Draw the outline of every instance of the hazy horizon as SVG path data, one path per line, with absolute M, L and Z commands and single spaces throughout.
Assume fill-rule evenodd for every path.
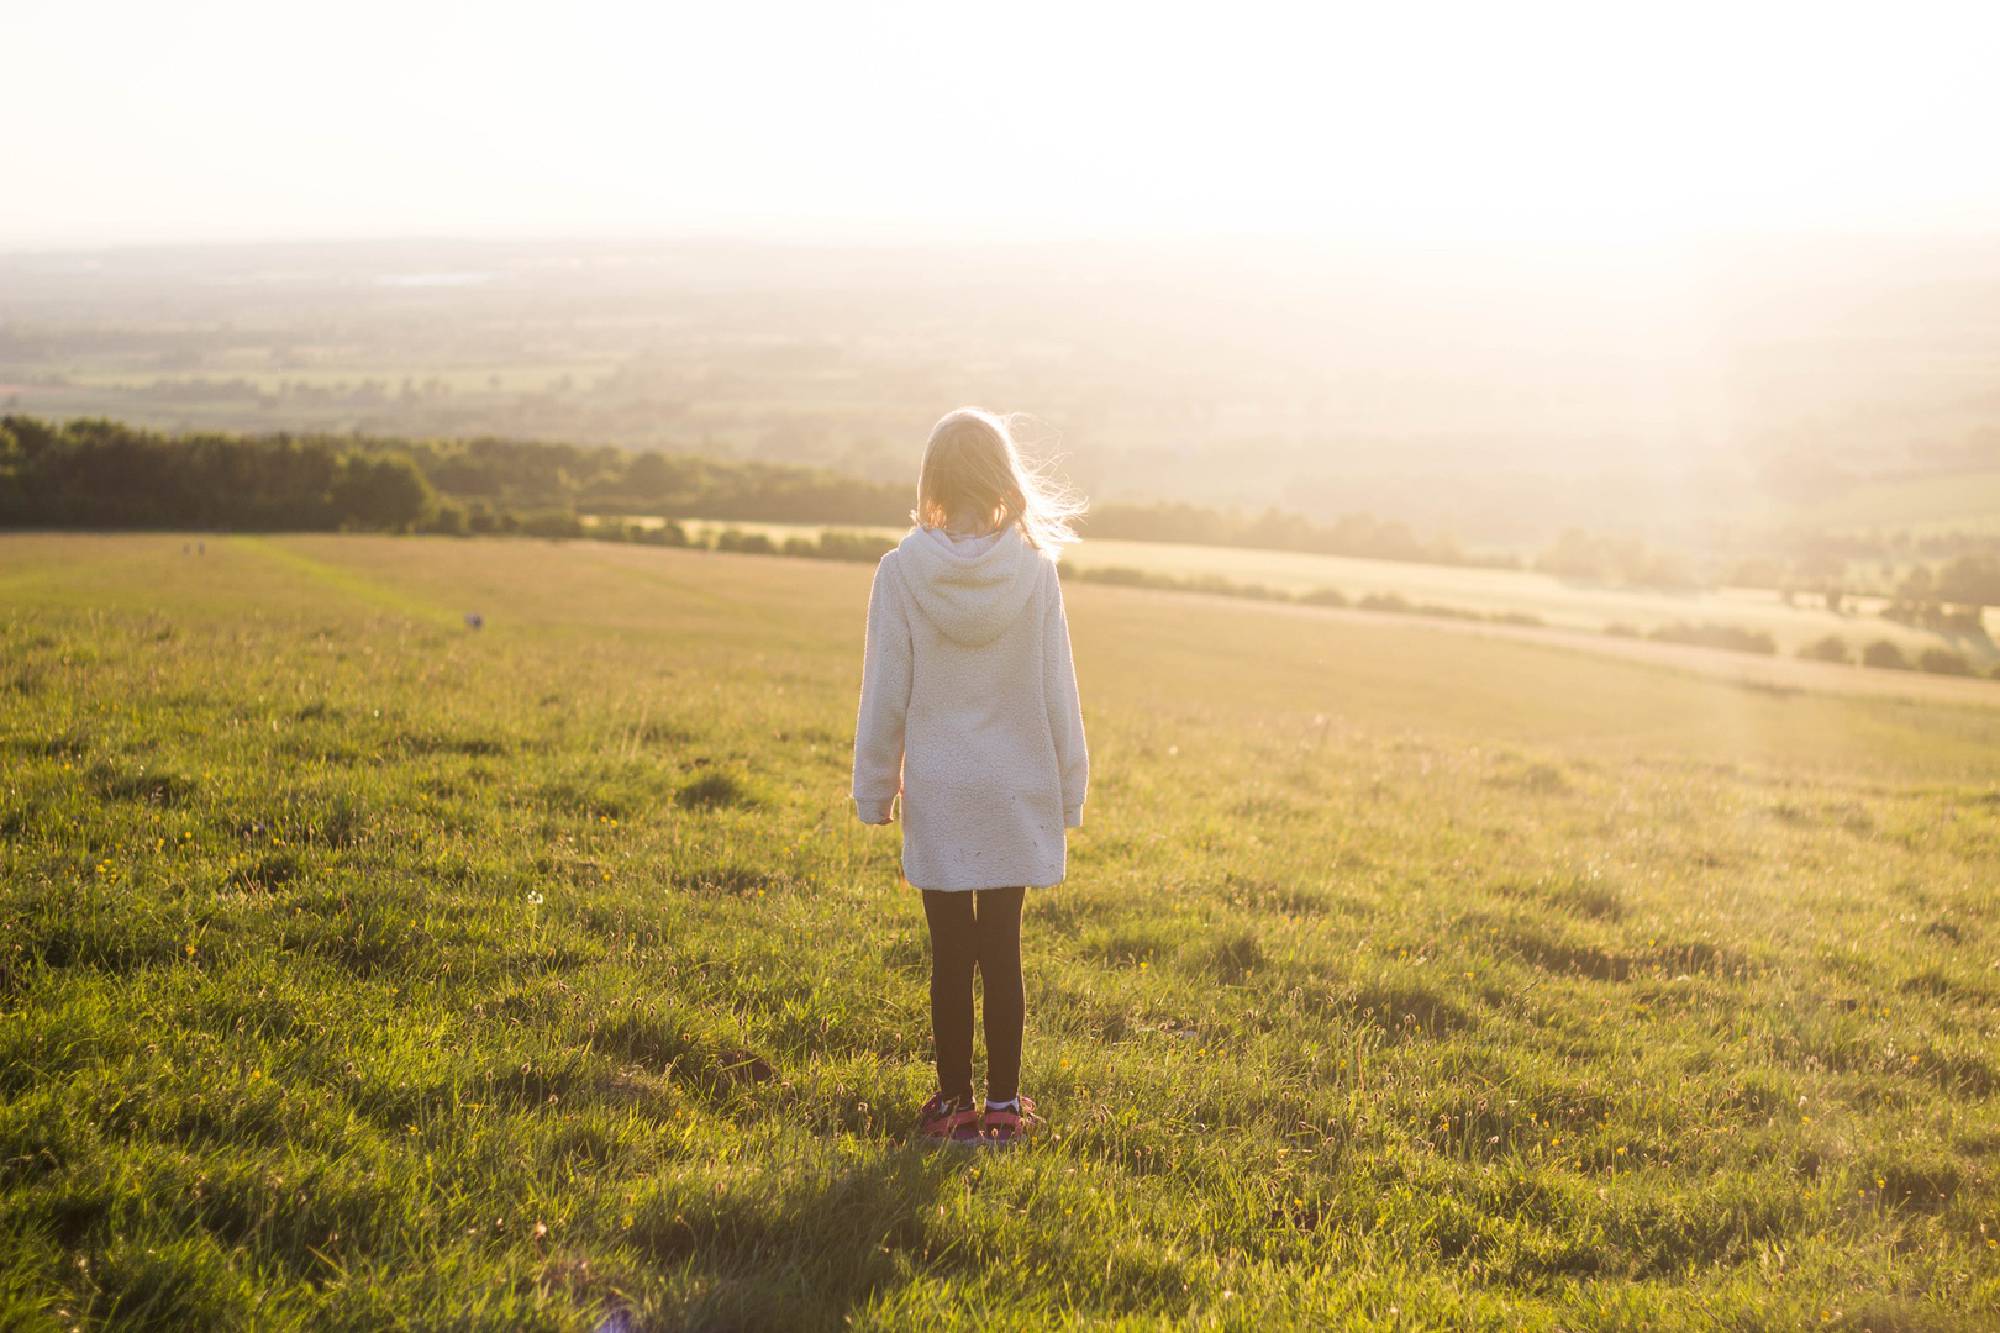
M 100 414 L 163 427 L 559 439 L 818 465 L 893 480 L 937 413 L 968 401 L 1035 414 L 1079 483 L 1104 496 L 1384 512 L 1491 542 L 1533 542 L 1563 522 L 1688 538 L 1776 523 L 1988 525 L 1999 438 L 2000 181 L 1987 140 L 1999 117 L 2000 8 L 1702 4 L 1655 12 L 1572 4 L 1321 10 L 1254 4 L 1219 16 L 1030 4 L 999 21 L 907 4 L 686 11 L 362 3 L 334 14 L 200 0 L 170 12 L 128 3 L 39 8 L 14 19 L 0 113 L 19 126 L 0 217 L 0 403 L 60 417 Z M 1845 499 L 1914 469 L 1925 495 Z
M 1992 385 L 1999 354 L 2000 241 L 1784 244 L 1695 250 L 1641 264 L 1601 252 L 1546 250 L 1536 261 L 1417 249 L 1398 256 L 1295 244 L 1204 249 L 1188 241 L 1141 246 L 779 246 L 729 237 L 698 243 L 455 242 L 237 245 L 0 259 L 0 403 L 30 415 L 101 415 L 176 429 L 300 430 L 613 443 L 747 460 L 811 463 L 879 481 L 903 481 L 930 420 L 965 401 L 1033 414 L 1033 443 L 1094 497 L 1283 507 L 1323 518 L 1361 508 L 1482 543 L 1529 546 L 1569 524 L 1702 544 L 1801 522 L 1836 531 L 1887 524 L 1986 532 L 1999 460 Z

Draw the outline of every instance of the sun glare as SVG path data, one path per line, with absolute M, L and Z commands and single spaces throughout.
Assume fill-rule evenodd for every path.
M 0 1327 L 1251 1328 L 2000 1328 L 2000 416 L 2000 1 L 1014 3 L 25 0 L 0 21 Z
M 1983 67 L 2000 27 L 1992 6 L 1898 6 L 1803 5 L 1256 5 L 1220 11 L 1104 5 L 1011 7 L 1004 25 L 969 10 L 913 5 L 732 7 L 580 5 L 554 20 L 514 5 L 364 3 L 331 13 L 215 0 L 170 10 L 135 4 L 34 7 L 10 18 L 11 73 L 0 90 L 0 114 L 34 130 L 11 145 L 4 244 L 128 239 L 655 229 L 977 235 L 1286 232 L 1501 241 L 1524 236 L 1629 245 L 1710 229 L 1939 229 L 2000 219 L 2000 182 L 1982 166 L 2000 95 Z M 63 53 L 92 49 L 94 96 L 69 96 Z

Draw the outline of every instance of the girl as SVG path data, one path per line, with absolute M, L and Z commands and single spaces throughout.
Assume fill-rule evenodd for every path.
M 1025 886 L 1052 886 L 1065 878 L 1066 829 L 1080 826 L 1089 766 L 1056 560 L 1082 507 L 1024 464 L 1004 421 L 969 407 L 947 414 L 933 429 L 921 464 L 913 530 L 879 563 L 871 590 L 853 772 L 853 796 L 862 821 L 886 825 L 902 796 L 904 878 L 922 891 L 932 951 L 931 1002 L 939 1090 L 919 1112 L 919 1133 L 930 1140 L 1008 1145 L 1041 1121 L 1018 1087 L 1024 1011 L 1019 932 Z M 973 971 L 983 975 L 988 1082 L 983 1109 L 972 1100 Z

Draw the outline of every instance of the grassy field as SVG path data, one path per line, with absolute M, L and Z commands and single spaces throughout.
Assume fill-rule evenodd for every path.
M 1837 497 L 1809 509 L 1803 521 L 1837 529 L 1861 530 L 1904 529 L 1920 535 L 1952 533 L 1988 533 L 2000 531 L 2000 472 L 1978 472 L 1959 475 L 1885 480 L 1858 484 Z
M 922 911 L 896 873 L 896 832 L 857 826 L 845 799 L 867 567 L 591 544 L 326 537 L 209 539 L 202 557 L 168 537 L 0 537 L 0 1327 L 1001 1328 L 1041 1325 L 1951 1330 L 1994 1327 L 2000 1300 L 2000 707 L 1773 690 L 1534 643 L 1240 602 L 1074 585 L 1068 595 L 1096 779 L 1066 885 L 1029 899 L 1026 1085 L 1052 1121 L 1045 1139 L 1010 1155 L 929 1154 L 909 1141 L 910 1115 L 930 1087 Z
M 1217 578 L 1295 595 L 1331 588 L 1354 600 L 1393 594 L 1412 602 L 1489 615 L 1530 614 L 1552 627 L 1596 633 L 1616 625 L 1644 632 L 1675 624 L 1716 624 L 1770 635 L 1783 654 L 1830 635 L 1846 640 L 1857 657 L 1861 646 L 1879 639 L 1892 642 L 1913 659 L 1929 648 L 1961 652 L 1982 671 L 2000 664 L 2000 653 L 1990 638 L 1946 635 L 1881 619 L 1881 598 L 1854 597 L 1850 614 L 1835 613 L 1810 597 L 1789 606 L 1770 590 L 1733 588 L 1681 593 L 1590 585 L 1531 571 L 1456 567 L 1314 554 L 1148 542 L 1091 539 L 1069 556 L 1077 569 L 1126 569 L 1181 579 Z M 681 525 L 700 541 L 726 530 L 761 533 L 778 544 L 791 536 L 813 537 L 839 526 L 690 520 Z M 861 530 L 894 539 L 904 530 L 882 528 Z

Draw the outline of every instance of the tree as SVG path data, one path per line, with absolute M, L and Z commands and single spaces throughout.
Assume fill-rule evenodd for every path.
M 2000 604 L 2000 556 L 1987 553 L 1960 555 L 1944 567 L 1936 580 L 1936 595 L 1940 600 L 1957 604 L 1979 611 L 1990 605 Z
M 1934 648 L 1923 651 L 1918 664 L 1923 671 L 1935 674 L 1967 676 L 1973 674 L 1970 662 L 1961 654 L 1943 649 Z
M 625 485 L 633 495 L 648 498 L 658 498 L 666 494 L 674 480 L 674 468 L 657 452 L 645 452 L 634 456 L 625 470 Z
M 4 421 L 0 419 L 0 522 L 15 522 L 26 509 L 23 479 L 25 453 Z
M 1871 667 L 1893 669 L 1909 669 L 1909 663 L 1900 649 L 1891 641 L 1885 639 L 1872 642 L 1864 649 L 1862 660 L 1864 665 Z
M 1600 543 L 1581 529 L 1572 528 L 1564 531 L 1553 544 L 1541 554 L 1536 563 L 1538 570 L 1563 578 L 1596 580 L 1603 577 L 1605 559 Z
M 341 475 L 333 488 L 333 500 L 338 516 L 359 526 L 397 530 L 413 525 L 431 509 L 436 498 L 415 461 L 403 455 L 387 455 L 372 459 L 361 455 L 349 455 L 344 461 Z

